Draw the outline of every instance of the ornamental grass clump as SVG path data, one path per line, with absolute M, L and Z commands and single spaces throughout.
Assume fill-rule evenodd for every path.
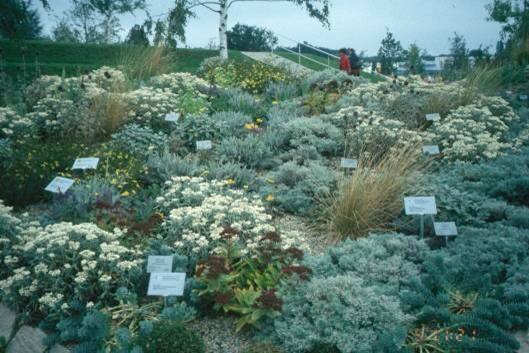
M 416 174 L 424 167 L 421 161 L 420 150 L 417 146 L 411 145 L 399 150 L 393 150 L 387 154 L 380 160 L 376 161 L 371 157 L 365 156 L 359 160 L 358 167 L 351 176 L 342 179 L 336 191 L 330 195 L 324 202 L 324 208 L 321 220 L 328 226 L 331 231 L 341 238 L 351 237 L 356 238 L 364 236 L 371 232 L 388 230 L 390 222 L 401 212 L 404 194 Z

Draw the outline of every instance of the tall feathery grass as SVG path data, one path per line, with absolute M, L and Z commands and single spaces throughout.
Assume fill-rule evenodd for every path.
M 382 159 L 375 160 L 365 154 L 358 162 L 358 168 L 349 176 L 343 178 L 338 184 L 338 189 L 323 201 L 323 210 L 320 220 L 328 229 L 340 239 L 349 237 L 354 238 L 363 237 L 374 231 L 386 231 L 390 229 L 390 222 L 402 211 L 404 194 L 415 178 L 426 166 L 426 160 L 422 158 L 420 146 L 413 145 L 389 152 Z
M 170 72 L 174 62 L 172 55 L 170 51 L 162 47 L 127 46 L 121 51 L 118 65 L 125 73 L 130 80 L 144 80 L 152 76 L 164 74 Z

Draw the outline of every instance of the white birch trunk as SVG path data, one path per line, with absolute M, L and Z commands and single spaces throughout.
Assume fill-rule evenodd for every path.
M 219 43 L 220 57 L 223 59 L 228 59 L 227 27 L 228 11 L 228 4 L 226 0 L 221 0 L 219 16 L 220 16 L 219 27 Z

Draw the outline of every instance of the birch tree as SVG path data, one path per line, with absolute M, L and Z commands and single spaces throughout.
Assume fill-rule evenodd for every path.
M 220 57 L 224 59 L 228 59 L 227 30 L 228 14 L 232 6 L 237 3 L 250 2 L 264 2 L 268 3 L 277 2 L 290 2 L 306 10 L 310 16 L 315 18 L 325 26 L 329 26 L 328 18 L 329 12 L 329 4 L 330 0 L 185 0 L 187 9 L 192 10 L 200 7 L 205 8 L 219 15 L 219 43 Z

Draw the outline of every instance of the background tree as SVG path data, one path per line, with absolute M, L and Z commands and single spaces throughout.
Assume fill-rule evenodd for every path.
M 423 62 L 423 54 L 427 54 L 419 48 L 417 44 L 413 43 L 410 46 L 407 52 L 407 67 L 411 74 L 420 74 L 424 73 L 425 69 Z
M 330 0 L 178 0 L 177 3 L 181 1 L 184 5 L 185 9 L 190 12 L 197 7 L 203 7 L 215 13 L 219 14 L 219 46 L 220 56 L 226 60 L 228 57 L 228 48 L 227 29 L 228 13 L 233 4 L 243 2 L 254 2 L 258 1 L 263 2 L 290 2 L 303 8 L 308 12 L 309 16 L 313 17 L 320 21 L 324 25 L 328 26 L 329 4 Z
M 101 20 L 99 24 L 102 29 L 101 31 L 104 43 L 112 43 L 117 37 L 120 27 L 117 15 L 128 13 L 134 14 L 133 13 L 138 10 L 145 10 L 146 8 L 145 0 L 74 0 L 75 6 L 84 9 L 84 16 L 98 16 Z
M 520 65 L 529 62 L 529 0 L 495 0 L 487 6 L 489 13 L 489 20 L 502 24 L 502 40 L 505 45 L 505 53 L 513 55 L 515 59 Z
M 260 27 L 241 24 L 237 23 L 232 29 L 233 30 L 227 32 L 228 42 L 228 48 L 231 49 L 245 51 L 270 51 L 274 45 L 276 45 L 278 40 L 276 36 L 269 30 Z
M 0 36 L 5 38 L 14 39 L 34 39 L 39 37 L 42 31 L 42 27 L 37 10 L 31 8 L 31 0 L 0 0 Z
M 144 26 L 136 24 L 130 29 L 128 34 L 125 40 L 125 43 L 131 45 L 145 46 L 149 46 L 150 43 L 148 38 L 148 34 Z
M 185 43 L 186 39 L 185 34 L 185 28 L 189 19 L 190 18 L 196 15 L 188 8 L 187 4 L 187 0 L 175 0 L 175 6 L 170 12 L 168 16 L 167 21 L 165 35 L 165 47 L 176 48 L 178 41 Z
M 99 30 L 98 24 L 96 20 L 92 6 L 86 1 L 82 1 L 74 0 L 74 4 L 73 8 L 70 12 L 71 18 L 73 23 L 75 27 L 81 34 L 82 39 L 84 43 L 102 43 L 104 40 L 102 33 Z
M 378 58 L 381 63 L 382 71 L 383 74 L 392 74 L 394 71 L 394 64 L 403 58 L 404 52 L 401 42 L 395 39 L 393 33 L 388 30 L 385 37 L 382 41 L 378 53 Z
M 154 32 L 153 45 L 158 46 L 164 46 L 166 27 L 166 22 L 160 19 L 158 19 L 155 23 L 154 28 Z
M 58 21 L 51 31 L 52 39 L 57 42 L 75 43 L 79 43 L 81 40 L 81 35 L 78 29 L 72 27 L 67 18 L 64 17 Z
M 464 36 L 454 33 L 454 37 L 449 39 L 450 43 L 450 53 L 452 60 L 449 65 L 452 70 L 461 72 L 466 71 L 469 67 L 469 52 L 466 45 L 466 41 Z

